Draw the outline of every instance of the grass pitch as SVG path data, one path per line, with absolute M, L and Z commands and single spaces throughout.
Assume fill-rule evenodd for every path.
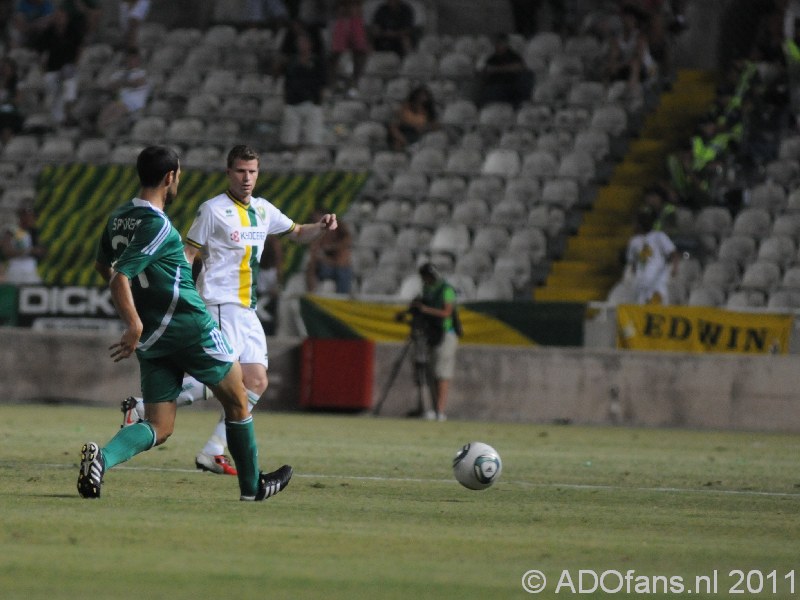
M 272 469 L 287 461 L 296 468 L 289 489 L 264 503 L 240 503 L 234 478 L 195 472 L 192 459 L 215 424 L 215 412 L 192 409 L 179 410 L 176 432 L 168 443 L 106 473 L 101 500 L 79 499 L 75 486 L 80 445 L 89 439 L 104 444 L 119 426 L 121 413 L 109 408 L 0 406 L 0 520 L 0 599 L 97 599 L 406 598 L 528 598 L 522 586 L 523 574 L 536 568 L 548 579 L 540 598 L 674 597 L 690 593 L 695 598 L 753 597 L 788 598 L 800 595 L 800 436 L 790 435 L 447 422 L 439 423 L 370 417 L 255 413 L 263 469 Z M 464 489 L 451 477 L 451 459 L 460 446 L 473 439 L 494 445 L 503 459 L 503 477 L 485 492 Z M 684 586 L 666 589 L 659 577 Z

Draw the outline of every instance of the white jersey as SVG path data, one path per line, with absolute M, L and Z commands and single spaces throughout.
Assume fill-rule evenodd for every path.
M 234 303 L 253 309 L 256 304 L 257 282 L 260 258 L 268 235 L 292 232 L 295 226 L 294 221 L 265 199 L 253 197 L 248 205 L 237 200 L 227 193 L 223 193 L 202 203 L 187 235 L 186 243 L 199 249 L 204 268 L 197 281 L 198 291 L 207 305 Z
M 634 266 L 634 286 L 637 302 L 641 304 L 648 303 L 656 293 L 660 294 L 664 304 L 668 304 L 668 286 L 670 274 L 669 257 L 677 249 L 670 238 L 662 231 L 651 231 L 645 234 L 637 234 L 630 240 L 627 251 L 627 257 L 628 263 Z

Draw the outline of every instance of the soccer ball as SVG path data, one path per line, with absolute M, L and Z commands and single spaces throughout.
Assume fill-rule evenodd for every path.
M 490 446 L 481 442 L 472 442 L 467 444 L 457 452 L 453 460 L 453 472 L 457 481 L 469 489 L 480 490 L 490 487 L 499 478 L 502 471 L 502 462 L 498 453 Z

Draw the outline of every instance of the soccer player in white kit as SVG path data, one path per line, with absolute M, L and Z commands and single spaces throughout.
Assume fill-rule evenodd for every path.
M 636 303 L 645 304 L 668 305 L 670 300 L 668 290 L 670 277 L 675 275 L 680 257 L 675 244 L 663 231 L 652 230 L 655 220 L 655 214 L 648 210 L 641 210 L 636 217 L 636 233 L 629 242 L 626 253 L 626 258 L 633 271 L 633 285 Z
M 232 345 L 241 364 L 244 385 L 252 408 L 267 388 L 268 351 L 265 333 L 255 310 L 257 299 L 256 288 L 260 258 L 268 235 L 287 235 L 294 241 L 307 244 L 317 239 L 328 230 L 335 230 L 338 226 L 335 214 L 324 214 L 317 223 L 297 224 L 266 199 L 252 196 L 259 172 L 260 158 L 257 152 L 248 146 L 236 145 L 229 153 L 227 159 L 228 190 L 202 203 L 184 242 L 184 252 L 190 264 L 197 259 L 202 262 L 202 269 L 197 280 L 197 288 L 208 309 Z M 226 443 L 224 418 L 217 425 L 212 435 L 196 458 L 196 468 L 220 474 L 237 474 L 224 455 Z M 187 404 L 206 396 L 205 386 L 187 376 L 178 403 Z M 125 414 L 123 426 L 138 421 L 140 405 L 129 399 L 122 403 Z

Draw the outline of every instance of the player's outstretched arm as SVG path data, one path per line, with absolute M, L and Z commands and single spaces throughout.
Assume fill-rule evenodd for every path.
M 289 235 L 291 240 L 301 243 L 310 243 L 317 239 L 325 232 L 336 230 L 338 226 L 336 215 L 332 213 L 323 215 L 317 223 L 313 223 L 297 225 Z

